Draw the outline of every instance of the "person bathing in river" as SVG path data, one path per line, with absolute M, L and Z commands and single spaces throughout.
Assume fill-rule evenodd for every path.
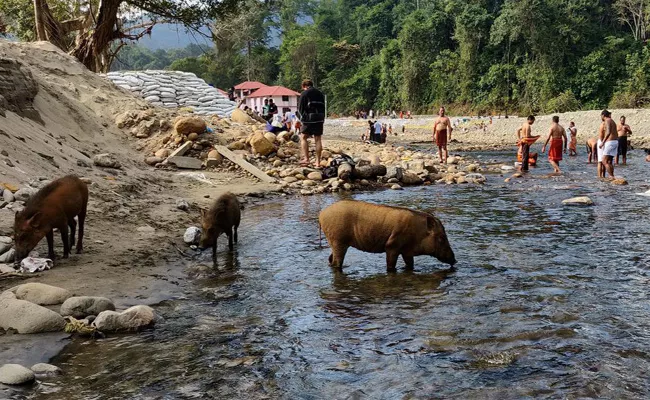
M 599 178 L 606 178 L 606 171 L 613 180 L 614 178 L 614 172 L 613 161 L 618 153 L 618 136 L 616 123 L 611 119 L 611 113 L 607 110 L 603 110 L 601 114 L 602 123 L 599 129 L 598 152 L 598 162 L 599 160 L 598 174 Z
M 597 149 L 598 138 L 596 137 L 592 137 L 588 139 L 586 143 L 586 147 L 588 155 L 588 163 L 591 164 L 593 160 L 593 162 L 597 162 L 598 147 Z
M 445 110 L 444 106 L 439 108 L 439 116 L 436 120 L 434 124 L 433 130 L 434 134 L 434 141 L 438 147 L 439 151 L 440 162 L 446 164 L 448 157 L 447 143 L 451 140 L 451 135 L 453 128 L 452 128 L 450 119 L 445 115 Z M 444 153 L 444 161 L 443 158 L 443 151 Z
M 542 150 L 543 154 L 546 150 L 546 148 L 550 140 L 550 146 L 548 155 L 550 164 L 554 169 L 554 173 L 562 173 L 559 167 L 559 163 L 562 159 L 562 150 L 564 147 L 564 153 L 567 153 L 567 137 L 564 128 L 559 123 L 559 116 L 552 116 L 552 123 L 549 134 Z
M 619 157 L 622 156 L 622 164 L 626 165 L 627 156 L 628 148 L 628 136 L 631 136 L 632 134 L 631 128 L 626 123 L 626 119 L 625 115 L 620 117 L 620 122 L 617 126 L 618 140 L 618 150 L 615 162 L 617 166 L 619 163 Z
M 575 122 L 571 121 L 567 132 L 570 136 L 569 145 L 568 147 L 569 151 L 569 156 L 577 156 L 577 129 L 575 126 Z
M 526 122 L 517 130 L 517 143 L 519 147 L 519 151 L 522 157 L 522 163 L 519 171 L 526 172 L 529 170 L 529 163 L 530 143 L 526 140 L 532 136 L 532 125 L 534 124 L 535 118 L 533 115 L 529 115 Z

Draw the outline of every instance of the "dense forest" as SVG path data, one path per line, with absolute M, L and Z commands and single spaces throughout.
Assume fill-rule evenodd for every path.
M 430 112 L 443 103 L 457 112 L 551 112 L 610 107 L 643 107 L 650 98 L 650 53 L 648 49 L 646 28 L 650 20 L 650 0 L 283 0 L 273 1 L 243 0 L 238 7 L 222 14 L 211 23 L 214 46 L 197 54 L 196 48 L 173 53 L 144 51 L 136 46 L 124 46 L 113 63 L 113 68 L 169 68 L 194 72 L 216 86 L 227 88 L 243 80 L 256 80 L 297 89 L 302 78 L 310 76 L 327 95 L 332 113 L 349 113 L 358 109 L 391 109 Z

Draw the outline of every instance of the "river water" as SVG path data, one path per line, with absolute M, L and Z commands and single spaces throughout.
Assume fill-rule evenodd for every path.
M 650 338 L 650 247 L 649 198 L 635 194 L 650 189 L 649 167 L 635 151 L 628 167 L 618 169 L 632 184 L 622 187 L 596 181 L 594 167 L 587 167 L 582 157 L 564 162 L 565 176 L 551 178 L 546 160 L 526 178 L 506 185 L 500 175 L 489 175 L 486 186 L 432 186 L 352 195 L 355 199 L 410 207 L 433 212 L 443 221 L 459 262 L 454 272 L 431 257 L 417 257 L 415 272 L 404 271 L 400 260 L 397 273 L 386 274 L 384 256 L 349 250 L 343 274 L 334 272 L 327 265 L 328 248 L 319 248 L 317 212 L 341 197 L 330 195 L 281 199 L 246 209 L 240 233 L 240 243 L 234 255 L 220 250 L 218 271 L 209 268 L 209 252 L 184 266 L 191 281 L 184 292 L 154 307 L 166 321 L 150 331 L 136 335 L 120 335 L 97 341 L 75 339 L 52 361 L 67 373 L 15 394 L 15 398 L 46 399 L 161 399 L 282 398 L 287 399 L 650 398 Z M 561 205 L 562 199 L 587 194 L 597 203 L 594 207 L 578 208 Z M 514 154 L 482 153 L 480 159 L 510 162 Z

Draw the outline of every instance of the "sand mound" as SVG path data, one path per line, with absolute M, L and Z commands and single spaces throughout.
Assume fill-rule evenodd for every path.
M 0 105 L 0 182 L 20 184 L 36 176 L 59 176 L 70 173 L 87 174 L 86 167 L 92 165 L 92 155 L 103 153 L 114 153 L 127 171 L 143 158 L 129 146 L 129 135 L 115 126 L 115 116 L 126 111 L 150 113 L 158 118 L 165 115 L 166 111 L 154 108 L 145 101 L 116 86 L 104 78 L 88 70 L 73 58 L 47 42 L 25 43 L 16 43 L 0 40 L 0 88 L 2 95 Z

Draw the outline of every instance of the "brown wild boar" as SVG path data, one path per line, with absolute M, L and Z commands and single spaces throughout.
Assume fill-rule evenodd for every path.
M 78 216 L 79 233 L 76 251 L 81 254 L 83 247 L 84 224 L 86 215 L 88 198 L 88 189 L 86 184 L 75 176 L 69 175 L 53 181 L 41 189 L 28 200 L 23 211 L 16 213 L 14 227 L 16 256 L 14 261 L 19 262 L 29 254 L 43 238 L 47 236 L 48 250 L 48 258 L 55 260 L 53 240 L 53 228 L 59 228 L 64 247 L 63 258 L 67 258 L 74 243 L 77 223 L 74 218 Z M 71 230 L 68 238 L 68 226 Z
M 408 269 L 412 269 L 414 265 L 414 256 L 429 255 L 453 266 L 456 262 L 454 253 L 450 246 L 443 225 L 437 218 L 430 214 L 405 208 L 379 205 L 356 201 L 344 200 L 329 206 L 320 213 L 319 222 L 333 252 L 329 257 L 330 266 L 341 268 L 348 248 L 353 247 L 362 251 L 373 253 L 386 253 L 387 270 L 395 270 L 398 257 L 401 255 Z
M 228 239 L 229 249 L 233 250 L 233 238 L 235 243 L 238 241 L 237 231 L 241 217 L 240 204 L 236 196 L 231 193 L 225 193 L 217 199 L 209 211 L 201 209 L 201 218 L 202 230 L 200 240 L 200 247 L 204 249 L 208 247 L 212 246 L 212 252 L 213 262 L 216 262 L 217 239 L 222 233 L 226 233 Z

